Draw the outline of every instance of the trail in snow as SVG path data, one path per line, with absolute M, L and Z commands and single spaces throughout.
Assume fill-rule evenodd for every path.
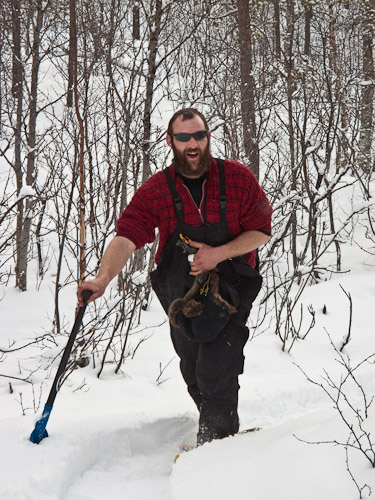
M 67 486 L 61 500 L 91 500 L 107 498 L 124 498 L 128 500 L 164 500 L 170 497 L 170 485 L 169 478 L 172 468 L 174 456 L 184 442 L 193 440 L 196 431 L 194 422 L 187 418 L 163 419 L 143 426 L 138 429 L 124 429 L 108 435 L 105 439 L 95 438 L 84 448 L 80 450 L 74 458 L 74 463 L 79 467 L 84 463 L 88 465 L 76 479 Z M 70 478 L 65 478 L 68 483 Z
M 0 498 L 6 500 L 103 500 L 103 498 L 119 498 L 127 500 L 165 500 L 170 497 L 170 476 L 175 456 L 183 443 L 194 441 L 197 421 L 188 417 L 163 418 L 134 427 L 119 427 L 114 418 L 109 420 L 106 428 L 104 420 L 96 426 L 68 425 L 63 434 L 55 431 L 38 445 L 30 443 L 25 433 L 31 419 L 14 421 L 4 420 L 0 430 L 0 441 L 9 453 L 1 455 L 0 468 Z

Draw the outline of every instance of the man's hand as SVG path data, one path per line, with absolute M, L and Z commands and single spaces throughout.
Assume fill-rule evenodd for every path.
M 246 254 L 254 250 L 268 241 L 271 237 L 261 232 L 256 230 L 244 232 L 226 244 L 216 247 L 212 247 L 204 243 L 189 240 L 192 247 L 198 248 L 198 252 L 194 256 L 194 261 L 190 262 L 191 268 L 191 275 L 196 276 L 201 273 L 209 271 L 215 268 L 222 261 Z
M 92 302 L 98 298 L 103 295 L 107 285 L 106 281 L 100 278 L 95 278 L 95 279 L 82 282 L 82 283 L 77 292 L 77 296 L 79 304 L 82 307 L 84 303 L 82 296 L 82 292 L 85 290 L 89 290 L 93 293 L 87 301 L 87 303 Z
M 220 261 L 221 263 L 221 258 L 220 247 L 212 247 L 204 243 L 194 241 L 190 240 L 190 245 L 195 248 L 198 248 L 198 252 L 194 254 L 194 260 L 190 262 L 191 270 L 190 275 L 196 276 L 203 272 L 209 271 L 215 268 Z

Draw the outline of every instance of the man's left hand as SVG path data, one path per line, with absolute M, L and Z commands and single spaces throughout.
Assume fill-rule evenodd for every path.
M 194 260 L 190 262 L 191 270 L 190 275 L 196 276 L 203 272 L 206 272 L 214 269 L 221 260 L 220 247 L 213 247 L 201 242 L 198 242 L 190 240 L 190 245 L 195 248 L 198 248 L 198 252 L 194 254 Z

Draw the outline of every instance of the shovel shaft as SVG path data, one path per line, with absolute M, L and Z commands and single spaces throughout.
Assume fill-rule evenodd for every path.
M 60 387 L 61 378 L 64 373 L 76 337 L 82 322 L 83 316 L 87 305 L 87 301 L 92 292 L 86 289 L 82 294 L 84 301 L 84 305 L 79 308 L 69 339 L 61 360 L 53 383 L 46 403 L 43 412 L 42 417 L 37 421 L 34 429 L 30 436 L 30 440 L 32 443 L 39 444 L 41 440 L 48 436 L 46 428 L 48 420 L 50 416 L 55 398 Z
M 82 322 L 83 317 L 87 304 L 87 299 L 84 295 L 84 305 L 79 308 L 72 331 L 70 335 L 61 360 L 53 383 L 47 401 L 48 406 L 52 407 L 58 391 L 60 387 L 61 379 L 65 371 L 76 337 Z

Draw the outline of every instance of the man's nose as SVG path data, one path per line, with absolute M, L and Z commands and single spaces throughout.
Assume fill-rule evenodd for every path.
M 190 147 L 196 147 L 198 146 L 198 142 L 195 140 L 193 136 L 191 136 L 187 144 Z

